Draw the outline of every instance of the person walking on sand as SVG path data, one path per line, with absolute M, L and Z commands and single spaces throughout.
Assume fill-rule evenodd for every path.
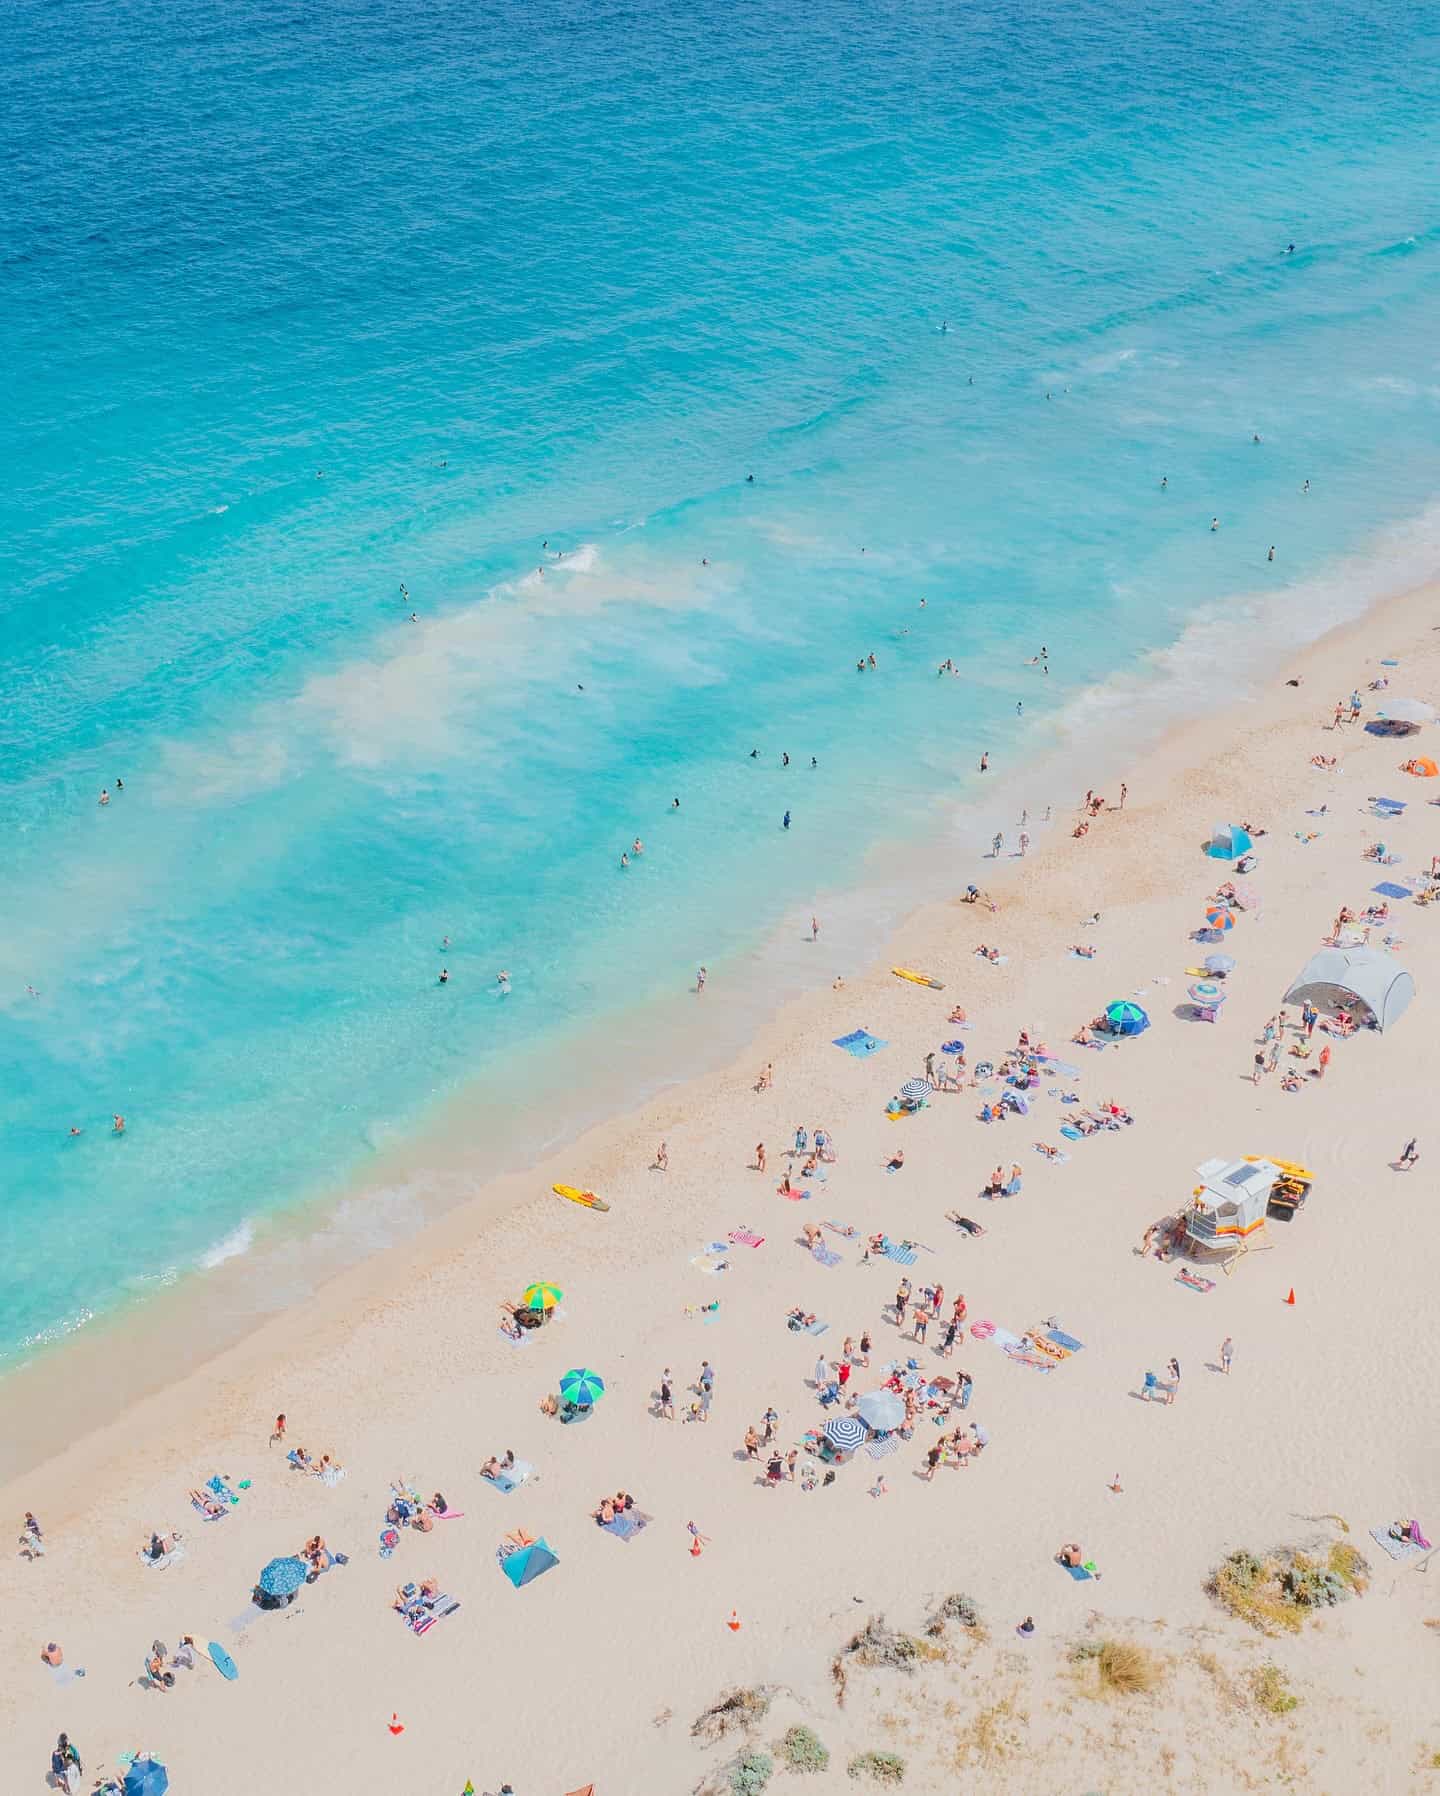
M 1417 1139 L 1412 1137 L 1406 1144 L 1399 1159 L 1398 1165 L 1407 1170 L 1412 1169 L 1417 1162 L 1419 1157 Z
M 1020 857 L 1024 858 L 1027 854 L 1030 843 L 1030 837 L 1023 829 L 1019 835 L 1018 841 L 1019 853 Z
M 999 858 L 1002 852 L 1004 843 L 1003 833 L 997 832 L 992 839 L 992 858 Z
M 664 1172 L 668 1171 L 668 1147 L 666 1141 L 662 1140 L 656 1151 L 653 1169 Z
M 287 1421 L 286 1415 L 282 1412 L 276 1416 L 274 1426 L 269 1443 L 272 1446 L 278 1442 L 282 1444 L 285 1437 Z
M 1315 1075 L 1318 1079 L 1323 1079 L 1331 1057 L 1331 1048 L 1328 1043 L 1322 1047 L 1318 1059 L 1318 1063 Z
M 670 1368 L 666 1367 L 662 1374 L 659 1390 L 659 1415 L 661 1419 L 675 1420 L 675 1413 Z
M 1166 1388 L 1165 1401 L 1167 1405 L 1173 1405 L 1176 1398 L 1181 1380 L 1181 1370 L 1178 1360 L 1173 1357 L 1166 1363 L 1170 1381 Z
M 816 916 L 812 915 L 811 922 L 811 937 L 812 943 L 818 941 L 818 937 L 820 925 Z
M 1231 1337 L 1227 1336 L 1222 1343 L 1220 1350 L 1221 1370 L 1226 1375 L 1230 1375 L 1233 1355 L 1233 1343 Z
M 708 976 L 706 967 L 702 964 L 698 970 L 695 990 L 697 995 L 702 994 L 705 988 Z
M 989 762 L 988 751 L 984 751 L 981 756 L 978 768 L 979 772 L 983 773 L 989 770 Z
M 1258 1086 L 1265 1071 L 1266 1065 L 1266 1057 L 1263 1049 L 1253 1055 L 1253 1068 L 1251 1078 L 1252 1085 Z
M 764 1141 L 757 1143 L 755 1151 L 755 1169 L 763 1174 L 766 1170 L 766 1151 Z

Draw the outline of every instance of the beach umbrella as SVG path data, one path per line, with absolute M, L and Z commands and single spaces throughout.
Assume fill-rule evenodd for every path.
M 915 1078 L 906 1081 L 899 1087 L 899 1096 L 903 1099 L 913 1101 L 921 1101 L 933 1094 L 934 1087 L 924 1078 Z
M 579 1406 L 592 1406 L 604 1394 L 605 1386 L 600 1374 L 584 1369 L 571 1369 L 562 1376 L 559 1388 L 561 1397 L 565 1402 Z
M 136 1759 L 126 1771 L 124 1779 L 124 1796 L 165 1796 L 169 1788 L 168 1773 L 165 1766 L 151 1757 Z
M 279 1597 L 291 1595 L 304 1584 L 307 1574 L 307 1566 L 303 1560 L 294 1556 L 274 1558 L 262 1569 L 257 1585 L 264 1594 Z
M 1189 997 L 1196 1003 L 1206 1007 L 1214 1007 L 1223 1003 L 1227 995 L 1219 986 L 1211 982 L 1197 982 L 1188 988 Z
M 1114 1033 L 1122 1035 L 1137 1035 L 1149 1027 L 1149 1017 L 1142 1008 L 1128 1000 L 1117 1000 L 1108 1005 L 1104 1014 L 1107 1027 Z
M 857 1413 L 870 1429 L 880 1432 L 887 1432 L 900 1426 L 905 1418 L 905 1406 L 903 1400 L 894 1392 L 884 1387 L 862 1395 L 857 1405 Z
M 825 1437 L 837 1448 L 846 1451 L 853 1451 L 865 1439 L 867 1431 L 865 1423 L 854 1415 L 844 1415 L 833 1418 L 825 1426 Z
M 1220 952 L 1206 957 L 1203 963 L 1205 970 L 1218 976 L 1223 976 L 1234 970 L 1237 964 L 1236 959 Z
M 1213 829 L 1205 851 L 1210 857 L 1233 860 L 1241 856 L 1252 847 L 1252 837 L 1241 825 L 1217 824 Z
M 1234 926 L 1236 919 L 1234 913 L 1227 906 L 1218 904 L 1207 909 L 1205 913 L 1206 924 L 1210 929 L 1225 932 Z
M 558 1286 L 544 1282 L 538 1282 L 527 1287 L 522 1297 L 522 1307 L 548 1310 L 554 1307 L 563 1300 L 564 1293 Z

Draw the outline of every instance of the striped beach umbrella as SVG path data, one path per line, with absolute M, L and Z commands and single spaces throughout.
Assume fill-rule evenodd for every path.
M 1223 1003 L 1228 995 L 1218 985 L 1211 982 L 1197 982 L 1188 987 L 1188 994 L 1195 1003 L 1208 1007 L 1214 1007 Z
M 599 1374 L 586 1369 L 571 1369 L 562 1376 L 559 1388 L 561 1397 L 565 1402 L 579 1406 L 593 1406 L 604 1393 L 605 1385 Z
M 865 1440 L 867 1432 L 865 1424 L 856 1415 L 844 1415 L 833 1418 L 825 1425 L 825 1437 L 837 1448 L 844 1451 L 853 1451 Z
M 545 1282 L 537 1282 L 527 1287 L 523 1295 L 523 1307 L 529 1308 L 552 1309 L 563 1300 L 564 1293 L 558 1286 Z
M 1233 928 L 1236 919 L 1232 910 L 1223 905 L 1214 905 L 1205 912 L 1206 923 L 1210 929 L 1224 932 Z
M 913 1078 L 903 1083 L 899 1089 L 899 1096 L 903 1099 L 914 1101 L 923 1101 L 933 1094 L 934 1088 L 927 1079 Z

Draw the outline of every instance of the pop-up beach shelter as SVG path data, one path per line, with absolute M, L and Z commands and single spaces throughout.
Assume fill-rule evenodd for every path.
M 1242 826 L 1222 823 L 1214 826 L 1204 852 L 1213 858 L 1234 860 L 1248 852 L 1252 846 L 1251 836 Z
M 1330 1012 L 1342 1007 L 1360 1013 L 1362 1020 L 1371 1020 L 1382 1031 L 1399 1019 L 1416 994 L 1412 976 L 1396 959 L 1378 949 L 1324 947 L 1312 956 L 1285 994 L 1285 1003 L 1310 1003 L 1317 1009 Z
M 542 1538 L 509 1554 L 502 1562 L 501 1569 L 512 1584 L 518 1589 L 530 1582 L 558 1563 L 558 1558 Z

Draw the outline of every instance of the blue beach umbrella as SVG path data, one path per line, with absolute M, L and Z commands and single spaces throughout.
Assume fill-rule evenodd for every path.
M 829 1421 L 825 1428 L 825 1437 L 837 1448 L 844 1451 L 852 1451 L 862 1443 L 867 1433 L 866 1424 L 856 1415 L 842 1415 Z
M 1108 1005 L 1105 1012 L 1106 1025 L 1112 1033 L 1127 1036 L 1137 1035 L 1149 1027 L 1150 1018 L 1142 1008 L 1128 1000 L 1117 1000 Z
M 559 1388 L 561 1397 L 565 1402 L 579 1406 L 593 1406 L 605 1392 L 604 1381 L 598 1373 L 585 1369 L 573 1369 L 562 1375 Z
M 137 1760 L 126 1770 L 124 1780 L 124 1796 L 165 1796 L 169 1788 L 168 1772 L 160 1762 L 148 1757 Z
M 281 1597 L 292 1594 L 304 1584 L 308 1570 L 303 1560 L 296 1557 L 279 1557 L 269 1562 L 262 1571 L 258 1580 L 259 1589 L 266 1595 Z

